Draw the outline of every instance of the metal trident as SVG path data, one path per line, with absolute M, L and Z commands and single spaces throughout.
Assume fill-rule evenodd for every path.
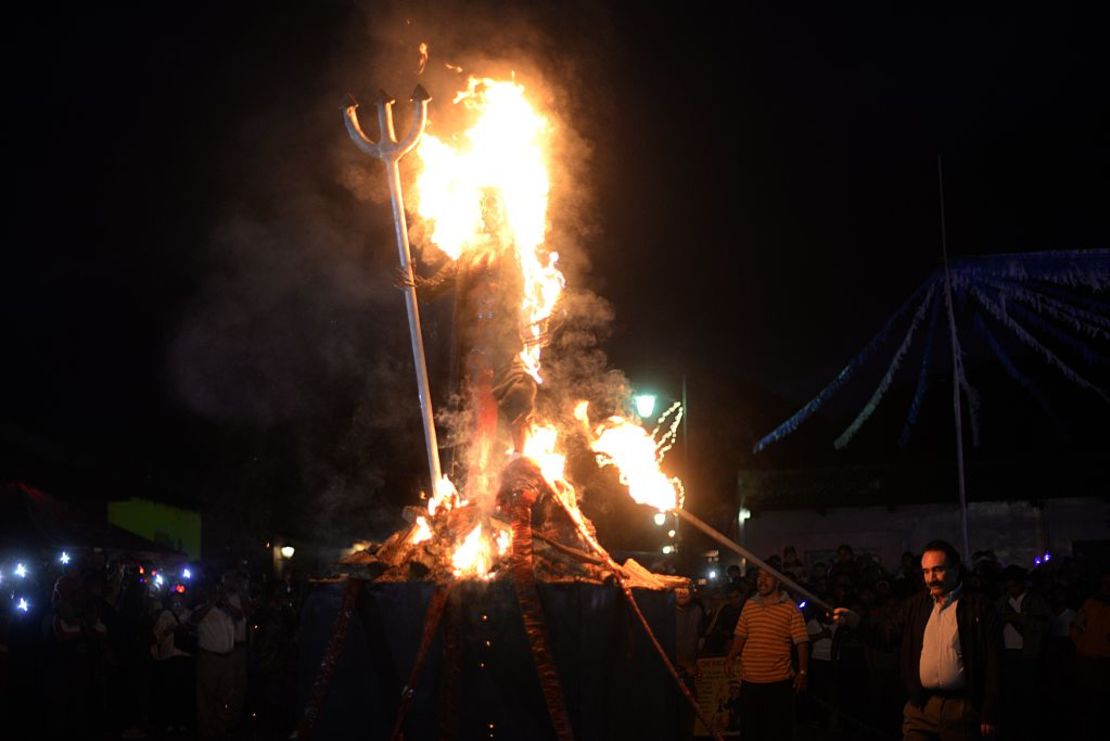
M 395 133 L 392 115 L 393 98 L 381 90 L 375 101 L 378 114 L 380 136 L 377 143 L 370 140 L 359 125 L 356 102 L 345 108 L 345 121 L 348 132 L 358 149 L 384 162 L 389 185 L 393 211 L 396 240 L 404 283 L 403 287 L 408 317 L 411 342 L 424 430 L 431 486 L 428 493 L 433 495 L 441 477 L 441 470 L 421 328 L 418 303 L 413 272 L 399 168 L 399 161 L 414 148 L 423 134 L 427 121 L 427 111 L 430 95 L 419 84 L 412 94 L 413 120 L 404 138 L 398 143 Z

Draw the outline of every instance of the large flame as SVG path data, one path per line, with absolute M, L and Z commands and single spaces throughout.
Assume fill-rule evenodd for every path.
M 638 503 L 648 505 L 664 511 L 680 508 L 683 503 L 683 489 L 680 479 L 666 476 L 660 468 L 663 456 L 672 445 L 682 412 L 680 405 L 675 405 L 660 418 L 658 426 L 650 433 L 640 425 L 619 416 L 610 417 L 594 429 L 591 448 L 595 453 L 598 464 L 603 467 L 611 465 L 618 469 L 621 483 L 627 485 L 631 497 Z M 575 415 L 582 421 L 586 420 L 586 407 L 580 403 Z M 669 418 L 671 423 L 661 438 L 656 438 Z
M 492 562 L 490 544 L 487 538 L 483 536 L 483 530 L 481 524 L 477 524 L 456 549 L 452 556 L 455 577 L 473 576 L 478 577 L 488 577 Z
M 417 214 L 429 224 L 430 241 L 453 260 L 466 254 L 479 259 L 510 248 L 519 262 L 523 286 L 520 302 L 521 361 L 526 371 L 540 383 L 540 348 L 546 320 L 551 316 L 566 283 L 557 266 L 558 255 L 544 247 L 550 184 L 546 162 L 547 136 L 551 128 L 548 119 L 536 112 L 524 95 L 524 87 L 515 82 L 470 77 L 467 88 L 454 99 L 477 117 L 474 123 L 453 145 L 426 133 L 416 151 L 422 164 L 415 188 Z

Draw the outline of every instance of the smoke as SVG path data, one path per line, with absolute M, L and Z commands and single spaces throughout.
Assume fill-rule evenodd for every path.
M 220 194 L 207 244 L 199 246 L 196 259 L 203 277 L 172 335 L 166 357 L 167 380 L 182 407 L 207 420 L 264 437 L 264 448 L 288 459 L 277 474 L 253 483 L 260 498 L 283 493 L 298 500 L 307 516 L 328 534 L 341 523 L 383 521 L 398 502 L 411 501 L 424 476 L 422 440 L 403 302 L 393 283 L 396 260 L 388 191 L 380 166 L 351 144 L 340 117 L 348 92 L 367 105 L 379 87 L 398 97 L 394 116 L 399 134 L 409 123 L 408 95 L 418 82 L 432 94 L 430 130 L 451 131 L 451 100 L 470 74 L 520 81 L 555 126 L 549 240 L 569 281 L 550 346 L 544 350 L 539 413 L 556 419 L 579 397 L 606 407 L 618 406 L 627 386 L 624 376 L 608 368 L 600 346 L 613 316 L 609 305 L 590 293 L 588 250 L 598 248 L 599 222 L 591 210 L 589 129 L 613 121 L 614 112 L 599 75 L 599 54 L 617 38 L 606 8 L 591 2 L 522 8 L 512 3 L 395 2 L 354 5 L 322 45 L 273 70 L 270 61 L 245 62 L 237 77 L 259 86 L 212 161 L 212 189 Z M 442 304 L 422 306 L 434 395 L 440 402 L 448 395 L 452 316 Z M 457 401 L 438 410 L 450 445 L 470 426 Z M 378 137 L 371 105 L 360 109 L 368 136 Z M 421 42 L 427 43 L 428 59 L 421 74 Z

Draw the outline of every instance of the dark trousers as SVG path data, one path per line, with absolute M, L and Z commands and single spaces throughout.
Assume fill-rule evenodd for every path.
M 190 656 L 175 656 L 168 659 L 156 661 L 154 669 L 154 687 L 156 700 L 154 704 L 156 725 L 161 729 L 168 727 L 191 727 L 193 724 L 195 693 L 194 658 Z
M 903 730 L 903 741 L 970 741 L 980 738 L 979 729 L 980 722 L 978 714 L 966 699 L 959 697 L 930 696 L 922 707 L 918 707 L 912 702 L 907 702 L 904 709 Z
M 1037 670 L 1037 660 L 1024 657 L 1024 652 L 1019 649 L 1005 649 L 1003 654 L 1001 735 L 1005 741 L 1021 741 L 1040 737 L 1038 730 L 1038 713 L 1039 703 L 1036 694 Z
M 791 741 L 794 737 L 795 720 L 794 715 L 795 698 L 792 678 L 778 682 L 768 683 L 751 683 L 746 681 L 742 683 L 740 692 L 741 710 L 740 718 L 741 728 L 741 738 L 745 741 Z

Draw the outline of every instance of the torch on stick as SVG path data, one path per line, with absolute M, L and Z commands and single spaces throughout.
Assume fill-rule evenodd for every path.
M 404 292 L 425 437 L 429 471 L 431 480 L 429 492 L 434 492 L 442 476 L 420 320 L 399 169 L 399 161 L 414 148 L 423 134 L 427 121 L 427 109 L 430 96 L 419 84 L 412 95 L 414 118 L 404 138 L 398 142 L 395 133 L 392 115 L 393 98 L 383 91 L 379 92 L 376 102 L 379 124 L 379 141 L 375 143 L 364 134 L 358 120 L 356 102 L 345 108 L 345 121 L 349 135 L 360 150 L 384 162 L 390 191 L 394 220 L 395 234 L 404 286 Z
M 680 517 L 725 547 L 752 562 L 772 575 L 789 589 L 806 597 L 813 603 L 830 612 L 834 611 L 834 607 L 777 570 L 771 567 L 765 562 L 743 547 L 731 540 L 699 518 L 683 509 L 679 508 L 672 510 Z

